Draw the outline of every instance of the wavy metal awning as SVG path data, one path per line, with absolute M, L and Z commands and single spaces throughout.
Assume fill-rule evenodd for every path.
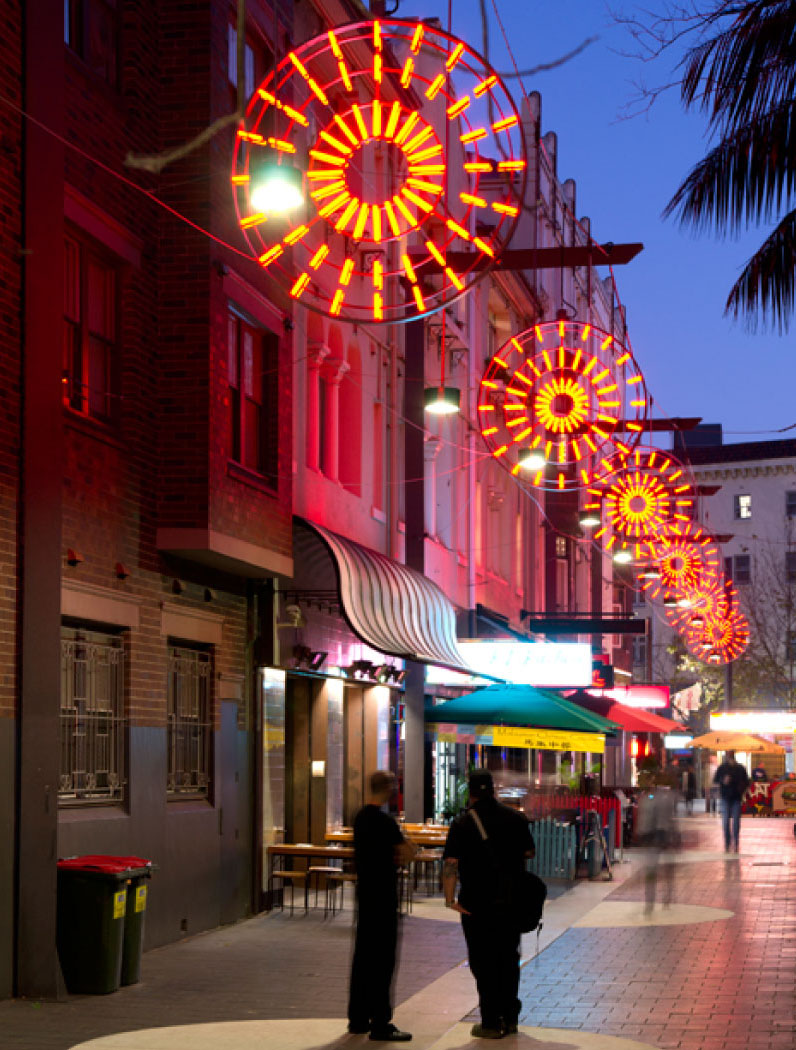
M 336 573 L 343 615 L 352 631 L 365 643 L 388 655 L 449 668 L 472 674 L 457 646 L 455 608 L 438 586 L 418 572 L 387 556 L 341 536 L 317 524 L 300 519 L 296 522 L 315 533 L 331 555 Z M 302 558 L 300 539 L 294 552 L 294 562 Z M 307 557 L 312 561 L 312 551 L 306 550 Z

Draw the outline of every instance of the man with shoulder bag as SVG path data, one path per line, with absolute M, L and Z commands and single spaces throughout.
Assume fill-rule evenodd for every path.
M 471 1033 L 475 1037 L 496 1039 L 517 1031 L 521 1003 L 518 997 L 521 931 L 532 928 L 525 904 L 527 890 L 525 860 L 535 855 L 535 846 L 527 818 L 521 813 L 496 801 L 491 773 L 478 769 L 469 778 L 470 807 L 452 823 L 446 842 L 443 863 L 443 885 L 446 906 L 459 912 L 467 945 L 469 962 L 478 989 L 481 1023 L 473 1026 Z M 457 880 L 461 888 L 456 899 Z

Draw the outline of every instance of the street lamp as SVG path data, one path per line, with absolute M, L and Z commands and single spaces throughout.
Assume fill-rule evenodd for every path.
M 614 553 L 613 558 L 614 562 L 621 564 L 627 564 L 633 562 L 633 555 L 627 548 L 621 548 Z
M 593 528 L 598 526 L 602 523 L 599 515 L 592 511 L 583 511 L 579 517 L 579 523 L 582 528 Z
M 259 167 L 252 181 L 250 196 L 251 203 L 256 211 L 271 215 L 289 212 L 301 206 L 305 201 L 301 172 L 291 164 L 268 161 Z
M 538 450 L 528 449 L 520 452 L 517 461 L 519 466 L 524 469 L 530 471 L 540 471 L 545 467 L 546 461 L 543 453 Z
M 429 387 L 424 390 L 424 406 L 426 412 L 436 415 L 448 415 L 458 413 L 460 409 L 460 389 L 448 387 Z

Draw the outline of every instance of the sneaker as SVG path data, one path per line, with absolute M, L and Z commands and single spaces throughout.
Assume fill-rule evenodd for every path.
M 470 1033 L 472 1037 L 487 1039 L 501 1039 L 505 1031 L 501 1028 L 494 1028 L 480 1024 L 475 1024 L 471 1029 Z
M 398 1042 L 406 1042 L 411 1041 L 412 1037 L 410 1033 L 399 1030 L 394 1024 L 390 1024 L 382 1029 L 372 1029 L 369 1037 L 371 1041 Z

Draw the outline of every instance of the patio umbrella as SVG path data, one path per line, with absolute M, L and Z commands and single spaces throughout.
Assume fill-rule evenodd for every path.
M 687 746 L 692 747 L 699 747 L 716 751 L 725 751 L 729 750 L 745 752 L 779 754 L 785 751 L 780 746 L 750 734 L 743 733 L 726 730 L 715 730 L 693 739 Z
M 433 723 L 516 726 L 609 734 L 613 735 L 620 725 L 567 701 L 551 692 L 526 685 L 494 685 L 425 709 L 425 721 Z

